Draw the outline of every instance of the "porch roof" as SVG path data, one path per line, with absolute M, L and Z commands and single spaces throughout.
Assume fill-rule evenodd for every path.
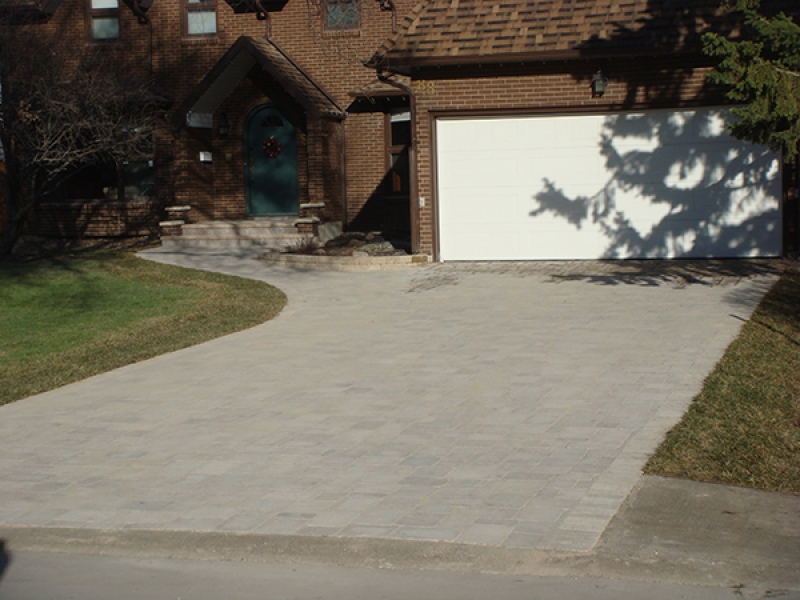
M 343 120 L 347 114 L 326 91 L 316 82 L 273 41 L 241 36 L 222 57 L 177 109 L 173 115 L 173 124 L 177 130 L 185 126 L 210 128 L 212 115 L 234 89 L 250 72 L 257 64 L 271 77 L 305 110 L 320 119 Z
M 377 78 L 359 88 L 349 91 L 348 95 L 352 97 L 364 97 L 407 96 L 408 92 L 403 90 L 400 85 L 392 85 L 383 79 Z M 403 86 L 407 87 L 411 85 L 410 77 L 399 76 L 394 78 L 395 81 Z

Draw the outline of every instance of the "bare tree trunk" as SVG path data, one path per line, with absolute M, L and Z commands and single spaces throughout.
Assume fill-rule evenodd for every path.
M 15 216 L 10 218 L 7 226 L 0 236 L 0 258 L 7 258 L 12 252 L 14 247 L 21 236 L 22 231 L 26 215 L 20 216 Z
M 0 258 L 8 257 L 12 252 L 14 247 L 21 237 L 26 219 L 31 211 L 38 203 L 41 196 L 38 184 L 38 179 L 34 174 L 25 202 L 20 200 L 26 195 L 15 176 L 13 158 L 9 161 L 11 165 L 7 172 L 7 182 L 6 189 L 9 195 L 7 196 L 8 220 L 7 227 L 0 235 Z

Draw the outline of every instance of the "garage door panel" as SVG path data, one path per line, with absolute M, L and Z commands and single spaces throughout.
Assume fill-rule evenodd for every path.
M 689 111 L 653 111 L 612 115 L 582 115 L 437 121 L 438 196 L 440 253 L 442 260 L 583 258 L 626 257 L 774 256 L 780 254 L 780 168 L 777 154 L 730 138 L 724 130 L 726 113 L 715 108 Z M 468 139 L 484 147 L 465 148 L 457 145 Z
M 501 190 L 493 190 L 489 193 L 474 189 L 463 192 L 460 196 L 462 202 L 453 204 L 440 212 L 440 218 L 459 225 L 475 223 L 479 228 L 481 224 L 506 224 L 521 220 L 526 219 L 528 214 L 524 207 L 520 207 L 519 198 L 513 193 L 505 193 Z
M 518 184 L 520 176 L 524 174 L 524 168 L 521 169 L 520 152 L 506 149 L 502 151 L 491 153 L 485 153 L 471 148 L 467 149 L 461 148 L 450 153 L 446 169 L 440 172 L 439 185 L 444 188 L 461 189 L 472 189 L 476 187 L 514 186 Z
M 520 252 L 533 256 L 537 256 L 541 259 L 554 260 L 575 259 L 587 254 L 603 254 L 605 243 L 599 235 L 586 235 L 586 229 L 580 230 L 575 229 L 565 230 L 559 227 L 557 223 L 553 222 L 549 224 L 543 223 L 531 224 L 517 231 L 518 247 Z M 513 257 L 505 257 L 507 261 Z
M 597 182 L 605 170 L 604 163 L 595 150 L 588 151 L 581 149 L 571 151 L 561 150 L 529 157 L 525 162 L 525 175 L 524 180 L 520 182 L 531 186 L 530 192 L 531 196 L 541 190 L 544 182 L 549 182 L 568 193 L 574 193 L 575 186 L 592 186 L 592 193 L 597 190 Z
M 453 239 L 447 251 L 465 257 L 460 260 L 511 260 L 508 258 L 518 254 L 517 238 L 508 229 L 507 224 L 490 224 L 470 223 L 465 228 L 469 235 L 459 239 Z

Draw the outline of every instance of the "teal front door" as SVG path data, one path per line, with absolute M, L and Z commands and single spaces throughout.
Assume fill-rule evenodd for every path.
M 250 216 L 286 215 L 298 215 L 297 135 L 295 126 L 274 106 L 264 105 L 253 110 L 246 121 L 245 128 L 245 171 L 247 211 Z

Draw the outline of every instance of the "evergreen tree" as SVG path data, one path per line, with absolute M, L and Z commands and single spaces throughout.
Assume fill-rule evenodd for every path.
M 731 134 L 736 138 L 767 146 L 776 151 L 781 150 L 787 163 L 797 155 L 800 138 L 800 26 L 783 12 L 769 18 L 759 12 L 760 4 L 757 0 L 736 0 L 735 8 L 743 12 L 744 18 L 743 36 L 736 42 L 715 33 L 707 33 L 704 37 L 704 50 L 707 55 L 720 59 L 719 65 L 707 76 L 710 82 L 732 86 L 726 97 L 741 105 L 731 110 L 738 121 L 730 126 Z

